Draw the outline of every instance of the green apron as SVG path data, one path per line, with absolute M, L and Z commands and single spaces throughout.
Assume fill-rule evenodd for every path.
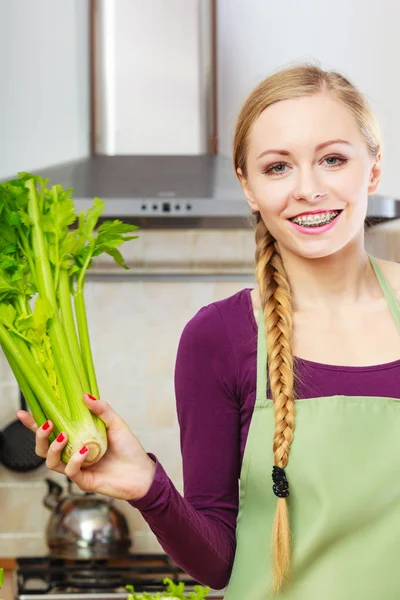
M 273 459 L 272 446 L 274 427 L 273 403 L 266 396 L 267 383 L 266 370 L 267 355 L 262 311 L 258 325 L 257 386 L 256 402 L 246 446 L 240 479 L 240 507 L 237 524 L 237 547 L 232 574 L 225 600 L 268 600 L 274 598 L 281 600 L 394 600 L 400 597 L 400 398 L 337 396 L 305 399 L 296 402 L 295 432 L 286 472 L 291 494 L 287 499 L 292 537 L 292 573 L 289 585 L 276 596 L 271 592 L 272 566 L 271 538 L 277 499 L 272 490 L 272 475 Z M 376 262 L 370 259 L 400 332 L 400 307 L 392 290 Z

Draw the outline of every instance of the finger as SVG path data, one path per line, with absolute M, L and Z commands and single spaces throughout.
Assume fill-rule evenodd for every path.
M 48 453 L 49 447 L 49 441 L 48 439 L 54 428 L 52 422 L 46 421 L 41 427 L 37 427 L 36 432 L 36 442 L 35 451 L 37 455 L 43 458 L 46 458 Z
M 127 427 L 125 422 L 110 406 L 106 401 L 99 400 L 88 394 L 84 394 L 83 399 L 86 405 L 93 413 L 97 415 L 102 419 L 105 424 L 107 428 L 118 429 L 122 428 Z
M 60 462 L 60 464 L 56 467 L 51 469 L 52 471 L 57 472 L 63 474 L 65 474 L 65 470 L 66 466 L 64 462 Z
M 18 410 L 16 414 L 17 418 L 20 420 L 23 425 L 35 433 L 38 430 L 38 426 L 35 421 L 31 413 L 28 412 L 24 410 Z
M 46 463 L 46 465 L 49 469 L 56 470 L 60 467 L 61 463 L 61 453 L 68 441 L 67 436 L 65 432 L 61 432 L 56 439 L 48 448 Z
M 81 468 L 87 457 L 88 451 L 88 446 L 84 446 L 77 452 L 76 452 L 71 456 L 65 469 L 65 474 L 79 486 L 80 480 L 82 479 L 82 475 Z

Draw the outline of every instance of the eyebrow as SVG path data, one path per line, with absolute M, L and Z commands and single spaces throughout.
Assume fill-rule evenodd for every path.
M 327 146 L 334 144 L 339 144 L 337 143 L 346 144 L 350 146 L 352 146 L 353 145 L 349 142 L 345 140 L 341 139 L 337 139 L 333 140 L 330 140 L 322 143 L 316 146 L 315 151 L 317 151 Z M 256 158 L 259 159 L 268 154 L 279 154 L 287 156 L 291 154 L 289 151 L 282 149 L 269 149 L 264 151 Z

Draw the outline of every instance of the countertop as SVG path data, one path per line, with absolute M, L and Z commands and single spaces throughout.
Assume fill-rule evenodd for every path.
M 6 570 L 13 570 L 16 566 L 16 560 L 17 559 L 8 557 L 4 558 L 0 557 L 0 568 L 4 568 Z

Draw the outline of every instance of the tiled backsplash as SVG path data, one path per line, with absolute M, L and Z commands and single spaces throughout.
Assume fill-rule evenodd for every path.
M 117 271 L 120 277 L 105 281 L 92 278 L 87 282 L 86 297 L 91 339 L 101 394 L 127 422 L 146 448 L 157 455 L 178 488 L 182 488 L 181 461 L 179 447 L 179 434 L 175 408 L 173 379 L 175 358 L 180 335 L 187 321 L 204 305 L 232 294 L 241 288 L 253 286 L 253 267 L 254 239 L 252 230 L 237 231 L 145 231 L 140 233 L 140 238 L 125 245 L 123 253 L 132 269 L 128 273 L 114 268 L 109 258 L 98 260 L 96 269 L 98 273 Z M 42 467 L 37 471 L 21 475 L 0 467 L 0 556 L 44 554 L 48 551 L 43 536 L 49 513 L 42 503 L 46 490 L 45 478 L 49 476 L 63 484 L 64 478 Z M 400 261 L 399 225 L 399 221 L 372 230 L 367 237 L 368 250 L 374 255 Z M 15 418 L 18 402 L 18 392 L 13 375 L 4 358 L 0 354 L 0 429 Z M 115 504 L 127 517 L 134 540 L 133 550 L 144 552 L 159 551 L 160 547 L 138 511 L 122 501 Z M 155 281 L 130 274 L 164 273 L 162 281 Z M 187 280 L 168 279 L 167 273 L 186 273 L 195 276 Z M 195 274 L 210 273 L 208 280 L 196 280 Z M 225 274 L 225 281 L 217 280 L 212 274 Z
M 141 238 L 129 243 L 122 250 L 132 270 L 126 273 L 119 269 L 120 278 L 111 278 L 105 281 L 92 278 L 88 280 L 85 294 L 93 353 L 101 394 L 127 422 L 147 450 L 157 455 L 177 487 L 182 490 L 182 480 L 178 425 L 176 417 L 173 378 L 176 353 L 180 335 L 187 321 L 204 305 L 232 294 L 244 287 L 252 287 L 253 246 L 246 243 L 246 238 L 254 239 L 250 231 L 188 232 L 141 232 Z M 38 470 L 27 474 L 14 473 L 0 466 L 0 556 L 47 554 L 44 533 L 49 512 L 41 501 L 46 493 L 45 477 L 51 477 L 65 486 L 65 478 L 42 467 Z M 4 358 L 0 354 L 0 429 L 14 418 L 18 406 L 18 391 L 14 377 Z M 143 552 L 160 551 L 160 546 L 138 511 L 119 500 L 115 505 L 126 515 L 134 541 L 133 550 Z M 212 273 L 233 271 L 242 274 L 241 279 L 221 281 L 211 275 L 206 281 L 193 279 L 168 279 L 166 272 L 177 271 L 195 274 L 200 270 Z M 141 277 L 130 277 L 132 272 L 164 272 L 162 281 L 147 280 Z M 112 268 L 108 260 L 104 262 L 98 261 L 97 272 L 103 272 Z

